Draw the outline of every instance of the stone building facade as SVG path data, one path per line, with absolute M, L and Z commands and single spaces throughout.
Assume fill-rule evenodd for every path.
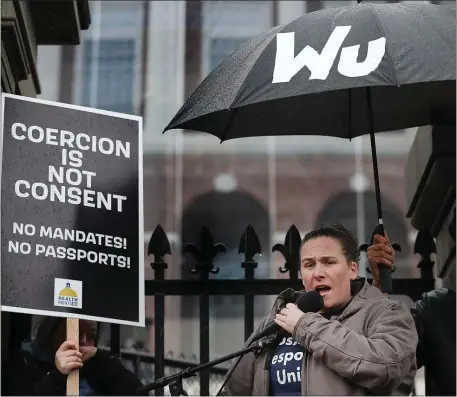
M 22 2 L 2 1 L 2 91 L 142 115 L 144 119 L 144 148 L 145 270 L 146 278 L 153 278 L 147 251 L 148 240 L 157 223 L 163 226 L 171 240 L 173 254 L 168 260 L 167 278 L 191 277 L 180 253 L 182 244 L 195 239 L 200 227 L 206 223 L 215 239 L 227 245 L 229 252 L 217 262 L 221 269 L 220 277 L 240 277 L 242 271 L 236 249 L 245 225 L 252 224 L 260 238 L 263 250 L 256 277 L 286 277 L 278 271 L 284 260 L 270 250 L 273 245 L 283 240 L 288 228 L 294 223 L 302 234 L 323 222 L 341 221 L 355 231 L 361 240 L 367 240 L 376 222 L 376 210 L 372 182 L 372 170 L 369 139 L 361 139 L 358 147 L 344 141 L 312 137 L 293 137 L 237 140 L 220 144 L 214 137 L 182 131 L 175 131 L 162 135 L 161 131 L 197 84 L 239 41 L 267 29 L 274 24 L 287 22 L 304 13 L 331 6 L 349 5 L 350 1 L 324 1 L 238 2 L 234 9 L 230 2 L 170 1 L 93 2 L 89 13 L 89 2 Z M 420 277 L 413 247 L 417 230 L 430 227 L 437 244 L 436 275 L 442 278 L 445 285 L 455 288 L 455 239 L 448 231 L 455 222 L 455 131 L 446 135 L 431 129 L 417 133 L 417 129 L 388 132 L 377 137 L 380 176 L 386 228 L 391 239 L 401 244 L 402 249 L 394 278 Z M 199 351 L 198 318 L 193 301 L 186 302 L 179 297 L 166 297 L 166 351 L 171 349 L 189 356 Z M 241 299 L 227 298 L 212 301 L 212 326 L 211 353 L 216 356 L 235 350 L 242 340 Z M 31 321 L 25 316 L 2 313 L 2 349 L 6 340 L 12 346 L 25 334 L 6 336 L 12 322 L 26 331 Z M 146 340 L 148 350 L 153 351 L 153 327 L 140 337 L 140 330 L 124 328 L 123 335 Z M 154 317 L 154 297 L 146 298 L 146 314 L 152 323 Z M 258 319 L 270 305 L 267 299 L 255 305 Z

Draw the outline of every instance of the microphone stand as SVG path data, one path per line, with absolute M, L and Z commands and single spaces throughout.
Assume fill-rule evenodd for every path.
M 252 352 L 257 354 L 264 349 L 275 346 L 275 338 L 267 338 L 269 339 L 262 340 L 248 347 L 231 354 L 222 357 L 204 364 L 193 367 L 189 367 L 182 371 L 174 375 L 160 378 L 152 383 L 141 387 L 137 391 L 139 395 L 149 391 L 169 386 L 171 396 L 188 396 L 188 395 L 183 388 L 182 384 L 182 380 L 196 375 L 196 373 L 208 368 L 214 367 L 219 364 L 230 360 L 234 358 L 240 357 L 247 353 Z

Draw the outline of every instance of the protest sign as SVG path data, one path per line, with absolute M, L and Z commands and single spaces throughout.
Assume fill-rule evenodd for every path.
M 123 324 L 144 326 L 144 277 L 142 117 L 6 94 L 2 94 L 3 116 L 1 184 L 1 304 L 3 311 L 77 318 Z

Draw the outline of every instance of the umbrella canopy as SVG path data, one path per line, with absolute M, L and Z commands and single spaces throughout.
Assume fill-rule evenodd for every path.
M 456 41 L 455 10 L 430 4 L 409 2 L 398 4 L 359 4 L 345 8 L 332 8 L 308 14 L 286 25 L 278 26 L 244 43 L 221 63 L 200 85 L 181 108 L 165 130 L 180 128 L 207 132 L 225 140 L 244 137 L 278 135 L 323 135 L 349 139 L 370 133 L 378 220 L 374 233 L 384 235 L 375 139 L 374 133 L 425 125 L 455 125 L 456 100 L 455 95 Z M 387 268 L 380 266 L 380 282 L 382 291 L 390 293 L 392 289 L 391 275 Z
M 345 8 L 333 8 L 307 14 L 286 25 L 278 26 L 244 43 L 213 70 L 190 97 L 165 129 L 187 129 L 207 132 L 225 140 L 244 137 L 278 135 L 324 135 L 350 139 L 368 133 L 400 129 L 429 124 L 455 124 L 455 78 L 456 42 L 455 9 L 423 3 L 405 2 L 396 4 L 360 4 Z M 371 104 L 367 100 L 366 87 L 369 87 Z

